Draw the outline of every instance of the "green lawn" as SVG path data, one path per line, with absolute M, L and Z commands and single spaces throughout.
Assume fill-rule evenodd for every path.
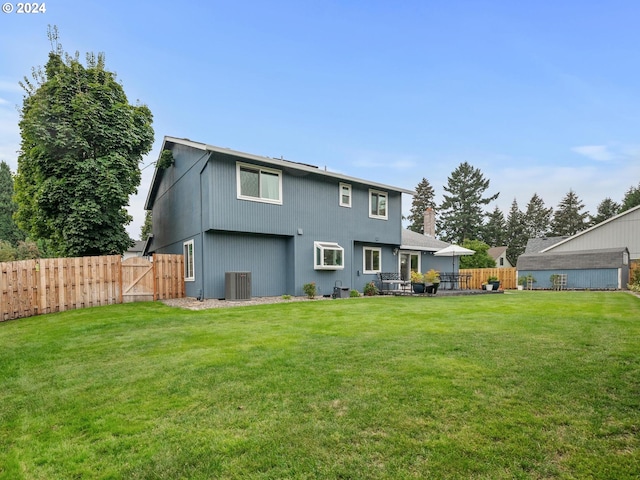
M 194 312 L 166 307 L 158 303 L 115 305 L 0 323 L 0 478 L 21 479 L 121 478 L 126 479 L 406 479 L 410 478 L 461 479 L 636 479 L 640 477 L 640 299 L 626 293 L 588 292 L 514 292 L 503 295 L 419 298 L 367 298 L 252 306 Z

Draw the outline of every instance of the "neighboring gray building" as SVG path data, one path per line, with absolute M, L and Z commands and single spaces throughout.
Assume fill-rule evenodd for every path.
M 567 288 L 625 289 L 629 280 L 630 262 L 640 260 L 640 205 L 619 214 L 573 236 L 536 238 L 529 240 L 524 254 L 520 256 L 517 263 L 518 275 L 525 276 L 530 273 L 536 278 L 535 288 L 550 288 L 549 278 L 552 274 L 567 273 Z
M 376 279 L 378 271 L 398 272 L 402 234 L 402 194 L 415 194 L 409 190 L 329 172 L 310 165 L 249 154 L 173 137 L 165 137 L 161 151 L 172 150 L 175 163 L 164 170 L 156 167 L 145 208 L 153 211 L 153 235 L 147 244 L 147 252 L 183 253 L 185 257 L 185 284 L 188 297 L 225 298 L 225 272 L 251 272 L 251 296 L 303 295 L 302 284 L 316 282 L 319 294 L 331 294 L 336 284 L 362 291 L 366 283 Z
M 551 275 L 566 275 L 566 289 L 626 289 L 629 277 L 629 266 L 630 258 L 628 248 L 622 247 L 605 249 L 563 252 L 558 252 L 523 254 L 518 259 L 517 265 L 518 275 L 523 276 L 532 275 L 536 281 L 533 288 L 549 289 L 553 287 L 551 280 Z
M 497 268 L 509 268 L 513 267 L 509 261 L 507 257 L 507 252 L 508 246 L 499 246 L 497 247 L 493 247 L 489 248 L 487 252 L 489 256 L 495 260 Z
M 631 260 L 640 260 L 640 206 L 636 206 L 575 235 L 568 237 L 541 250 L 543 252 L 567 252 L 584 250 L 603 249 L 615 247 L 624 247 L 628 248 Z

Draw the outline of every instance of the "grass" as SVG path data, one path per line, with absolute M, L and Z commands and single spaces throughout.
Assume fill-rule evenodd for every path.
M 423 478 L 472 479 L 631 479 L 640 476 L 640 299 L 624 293 L 590 292 L 516 292 L 503 295 L 444 298 L 373 298 L 289 303 L 192 312 L 167 307 L 158 303 L 120 305 L 48 315 L 0 324 L 0 478 L 21 479 L 121 478 L 126 479 L 285 479 L 400 479 Z

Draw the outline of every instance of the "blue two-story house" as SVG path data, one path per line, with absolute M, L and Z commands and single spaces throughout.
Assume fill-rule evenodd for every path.
M 399 268 L 399 252 L 402 242 L 402 193 L 414 195 L 413 191 L 338 174 L 305 164 L 244 153 L 179 138 L 165 137 L 161 151 L 170 150 L 174 160 L 172 165 L 156 166 L 145 208 L 153 213 L 153 234 L 147 243 L 147 253 L 184 253 L 186 295 L 205 298 L 225 298 L 225 272 L 251 272 L 251 296 L 303 295 L 303 284 L 315 282 L 320 295 L 332 294 L 335 285 L 361 290 L 381 271 L 397 272 Z

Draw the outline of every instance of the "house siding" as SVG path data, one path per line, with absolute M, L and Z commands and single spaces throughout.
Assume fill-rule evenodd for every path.
M 623 213 L 603 223 L 593 227 L 549 248 L 548 252 L 570 252 L 583 250 L 604 249 L 617 247 L 628 248 L 631 259 L 640 259 L 640 206 Z
M 240 271 L 251 271 L 251 280 L 252 296 L 277 296 L 293 293 L 293 286 L 288 280 L 288 274 L 291 270 L 292 249 L 293 245 L 292 237 L 257 235 L 228 232 L 206 232 L 204 236 L 205 244 L 202 261 L 204 270 L 203 274 L 205 289 L 204 293 L 206 298 L 224 298 L 225 290 L 225 272 Z
M 196 296 L 202 293 L 207 298 L 222 298 L 224 294 L 224 274 L 228 271 L 252 271 L 252 296 L 303 295 L 303 283 L 316 282 L 319 295 L 330 295 L 336 284 L 361 290 L 366 282 L 362 275 L 362 246 L 366 244 L 382 248 L 383 271 L 398 271 L 397 258 L 391 251 L 401 243 L 401 209 L 402 193 L 391 186 L 389 190 L 360 181 L 349 182 L 342 178 L 324 175 L 322 170 L 313 171 L 280 165 L 214 150 L 208 151 L 192 144 L 165 143 L 166 147 L 172 149 L 175 165 L 163 171 L 157 171 L 147 205 L 153 208 L 153 250 L 162 253 L 181 253 L 184 241 L 194 239 L 196 274 L 195 280 L 186 284 L 186 295 Z M 237 198 L 237 162 L 280 170 L 282 177 L 282 205 Z M 344 248 L 344 268 L 336 270 L 314 270 L 314 245 L 315 241 L 334 242 Z M 388 219 L 369 218 L 369 189 L 386 192 Z M 340 183 L 350 183 L 353 203 L 350 207 L 340 207 Z
M 364 185 L 352 185 L 352 208 L 339 206 L 339 185 L 341 181 L 290 169 L 281 169 L 283 186 L 282 206 L 237 198 L 236 162 L 261 164 L 214 152 L 204 173 L 207 177 L 208 189 L 211 195 L 206 204 L 204 229 L 283 235 L 296 235 L 301 228 L 305 235 L 335 237 L 342 234 L 349 238 L 360 240 L 374 239 L 378 243 L 401 244 L 401 193 L 388 191 L 388 206 L 389 218 L 385 220 L 373 219 L 368 217 L 369 199 L 369 187 Z M 336 241 L 329 238 L 315 238 L 315 240 Z M 397 224 L 399 228 L 386 228 Z
M 596 289 L 622 289 L 626 287 L 623 273 L 620 269 L 612 268 L 607 269 L 584 269 L 574 270 L 566 269 L 544 270 L 518 270 L 518 276 L 524 276 L 531 275 L 537 280 L 534 284 L 534 289 L 549 289 L 553 288 L 550 277 L 555 274 L 567 274 L 567 289 L 577 289 L 581 290 Z

